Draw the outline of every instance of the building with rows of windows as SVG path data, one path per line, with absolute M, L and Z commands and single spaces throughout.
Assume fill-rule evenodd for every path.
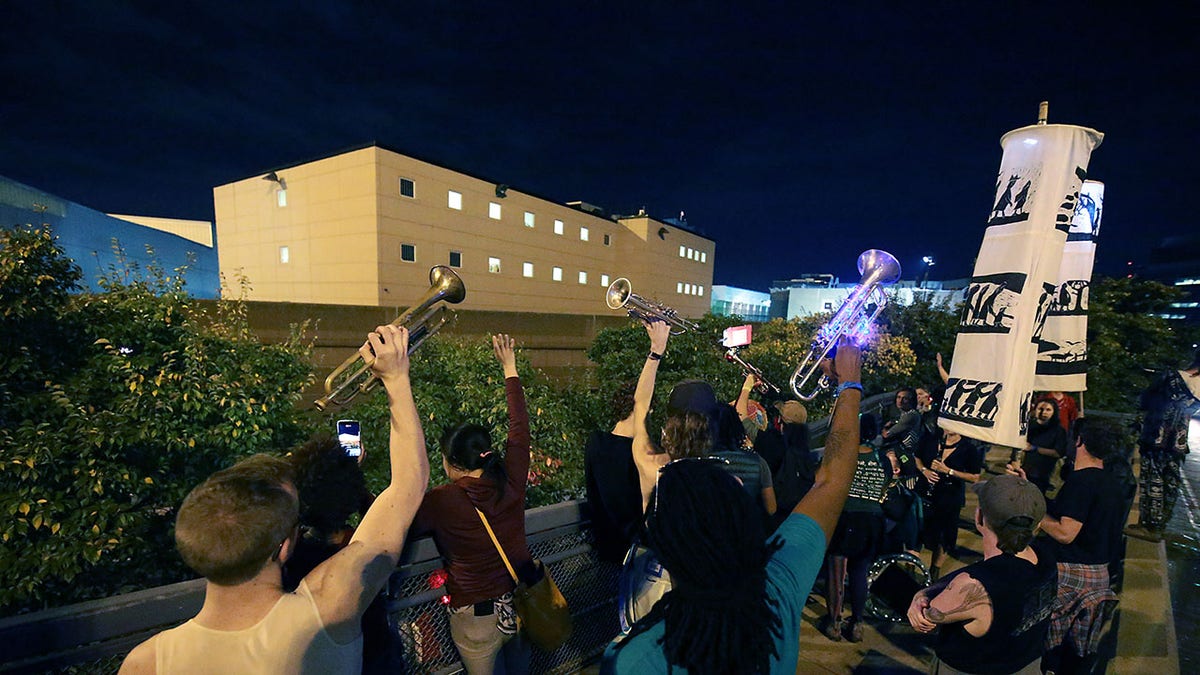
M 608 218 L 597 208 L 581 202 L 560 204 L 517 189 L 422 161 L 372 144 L 319 160 L 282 168 L 214 188 L 214 202 L 220 269 L 226 276 L 240 269 L 251 283 L 250 300 L 373 306 L 407 306 L 429 289 L 429 268 L 446 264 L 460 274 L 468 291 L 463 309 L 572 314 L 606 314 L 605 291 L 613 280 L 627 276 L 635 293 L 674 308 L 683 316 L 700 316 L 709 309 L 715 250 L 714 241 L 670 223 L 643 215 Z

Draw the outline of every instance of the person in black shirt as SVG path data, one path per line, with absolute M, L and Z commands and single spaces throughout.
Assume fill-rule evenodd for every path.
M 1091 657 L 1097 650 L 1106 608 L 1117 598 L 1110 588 L 1108 565 L 1120 540 L 1125 510 L 1121 485 L 1114 475 L 1104 470 L 1104 461 L 1118 452 L 1123 432 L 1115 422 L 1095 418 L 1079 426 L 1074 448 L 1075 468 L 1066 480 L 1041 523 L 1041 529 L 1052 538 L 1059 576 L 1057 599 L 1046 644 L 1048 650 L 1064 645 L 1056 654 L 1071 660 Z
M 974 521 L 982 536 L 984 560 L 966 567 L 916 594 L 908 610 L 908 621 L 918 632 L 929 633 L 940 626 L 930 673 L 949 674 L 1003 674 L 1040 675 L 1041 656 L 1055 594 L 1056 571 L 1053 559 L 1031 546 L 1037 525 L 1047 508 L 1041 492 L 1029 481 L 1007 474 L 973 486 L 980 499 Z
M 1019 465 L 1024 471 L 1026 478 L 1038 486 L 1044 494 L 1048 491 L 1051 477 L 1060 459 L 1066 455 L 1068 440 L 1067 432 L 1063 429 L 1059 419 L 1058 404 L 1050 397 L 1037 402 L 1030 415 L 1029 426 L 1026 436 L 1027 443 L 1020 457 L 1014 457 L 1013 463 Z
M 640 526 L 642 515 L 641 493 L 637 469 L 632 456 L 634 392 L 638 381 L 634 379 L 621 384 L 613 394 L 611 408 L 617 419 L 610 432 L 593 431 L 587 441 L 584 453 L 585 485 L 594 539 L 598 556 L 601 560 L 621 564 Z
M 928 507 L 925 512 L 922 536 L 922 543 L 931 550 L 930 575 L 936 579 L 946 554 L 956 548 L 960 512 L 965 504 L 965 483 L 977 483 L 981 476 L 983 452 L 973 439 L 966 438 L 955 432 L 945 431 L 934 455 L 920 458 L 917 464 L 927 484 Z

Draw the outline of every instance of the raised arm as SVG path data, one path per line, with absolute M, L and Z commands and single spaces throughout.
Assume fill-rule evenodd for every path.
M 530 427 L 524 391 L 517 372 L 514 340 L 507 334 L 497 334 L 492 337 L 492 342 L 494 354 L 501 365 L 505 379 L 505 385 L 508 420 L 508 432 L 505 459 L 505 468 L 510 486 L 521 491 L 525 489 L 530 462 Z
M 396 567 L 409 527 L 420 504 L 429 480 L 429 468 L 424 438 L 414 401 L 409 376 L 408 333 L 405 328 L 388 325 L 379 327 L 369 335 L 360 352 L 384 385 L 388 395 L 390 418 L 390 483 L 376 498 L 362 519 L 348 546 L 317 567 L 305 578 L 327 630 L 336 641 L 345 642 L 359 635 L 361 614 Z
M 827 544 L 832 535 L 843 507 L 856 466 L 859 441 L 859 428 L 858 417 L 862 394 L 860 389 L 846 388 L 837 396 L 822 461 L 813 486 L 796 507 L 794 512 L 809 515 L 825 532 Z M 843 383 L 861 382 L 861 354 L 859 348 L 844 340 L 838 346 L 832 373 L 834 379 Z
M 658 471 L 670 458 L 664 453 L 659 453 L 649 437 L 646 427 L 646 421 L 653 395 L 659 363 L 662 356 L 665 352 L 670 333 L 670 326 L 664 322 L 656 321 L 647 324 L 646 328 L 650 339 L 650 352 L 645 361 L 635 390 L 634 401 L 634 424 L 633 457 L 638 471 L 644 513 L 649 501 L 649 496 L 654 486 Z
M 948 372 L 944 367 L 941 353 L 940 352 L 936 354 L 936 363 L 939 376 L 944 384 L 948 384 L 950 376 Z

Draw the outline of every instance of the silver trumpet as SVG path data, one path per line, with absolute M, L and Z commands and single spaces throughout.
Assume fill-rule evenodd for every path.
M 724 356 L 726 360 L 740 367 L 745 375 L 753 375 L 756 379 L 755 389 L 764 395 L 778 395 L 781 391 L 779 387 L 766 379 L 763 375 L 761 370 L 746 361 L 740 356 L 738 347 L 730 347 L 725 352 Z
M 819 373 L 821 361 L 829 356 L 842 336 L 862 337 L 887 303 L 887 296 L 882 287 L 895 283 L 901 277 L 901 267 L 896 258 L 885 251 L 872 249 L 864 252 L 858 257 L 858 267 L 861 277 L 858 285 L 824 325 L 819 329 L 803 362 L 795 370 L 790 381 L 793 393 L 801 400 L 809 401 L 831 386 L 829 379 L 822 373 L 814 385 L 809 391 L 804 391 L 806 383 Z
M 610 309 L 618 309 L 625 308 L 629 316 L 644 322 L 663 321 L 676 328 L 671 331 L 671 335 L 678 335 L 690 331 L 699 331 L 699 325 L 679 316 L 674 309 L 656 302 L 647 300 L 632 292 L 631 284 L 628 279 L 622 277 L 614 281 L 608 288 L 606 294 L 606 303 Z
M 449 267 L 439 265 L 430 269 L 431 288 L 418 302 L 394 320 L 391 325 L 406 327 L 409 333 L 408 354 L 414 353 L 425 340 L 439 331 L 455 315 L 443 303 L 458 304 L 466 297 L 466 290 L 461 278 Z M 379 381 L 366 361 L 356 352 L 328 375 L 324 382 L 325 395 L 313 402 L 316 408 L 323 411 L 331 402 L 338 406 L 344 405 L 361 393 L 371 390 Z

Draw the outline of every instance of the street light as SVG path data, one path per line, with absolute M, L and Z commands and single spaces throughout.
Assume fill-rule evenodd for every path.
M 924 270 L 921 282 L 919 287 L 924 288 L 926 284 L 930 268 L 936 264 L 935 258 L 930 255 L 926 255 L 922 259 Z

